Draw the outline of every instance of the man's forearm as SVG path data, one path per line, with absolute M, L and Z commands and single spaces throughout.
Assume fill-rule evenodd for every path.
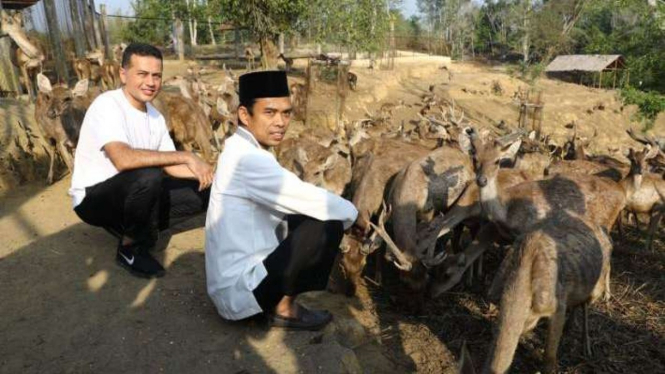
M 191 156 L 191 154 L 187 152 L 177 151 L 168 151 L 164 152 L 160 151 L 143 150 L 137 149 L 132 149 L 128 147 L 122 151 L 119 157 L 111 158 L 114 162 L 115 167 L 120 171 L 130 170 L 139 168 L 150 167 L 164 167 L 176 165 L 182 165 L 186 164 Z
M 197 179 L 191 170 L 185 165 L 173 165 L 164 167 L 164 171 L 169 175 L 175 178 L 190 179 Z

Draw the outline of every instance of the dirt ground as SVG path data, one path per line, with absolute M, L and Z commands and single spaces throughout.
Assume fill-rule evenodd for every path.
M 498 312 L 483 299 L 502 253 L 497 250 L 487 257 L 484 278 L 471 286 L 460 285 L 439 299 L 428 301 L 421 315 L 409 315 L 392 292 L 399 288 L 388 270 L 380 288 L 373 283 L 371 270 L 357 297 L 349 298 L 324 292 L 307 294 L 304 299 L 308 305 L 332 309 L 336 321 L 322 333 L 267 331 L 259 321 L 232 323 L 220 319 L 205 292 L 202 218 L 168 231 L 160 240 L 156 256 L 166 266 L 167 276 L 158 280 L 136 279 L 114 264 L 114 239 L 104 231 L 82 224 L 72 210 L 67 191 L 71 179 L 61 162 L 57 174 L 64 177 L 51 186 L 45 184 L 48 161 L 33 115 L 34 106 L 0 98 L 0 373 L 120 372 L 329 373 L 454 373 L 462 344 L 466 342 L 477 367 L 482 367 Z M 615 241 L 612 269 L 613 298 L 608 304 L 600 303 L 591 308 L 590 324 L 594 354 L 589 358 L 582 356 L 580 323 L 572 323 L 560 346 L 561 371 L 571 373 L 665 372 L 665 241 L 661 230 L 651 253 L 644 251 L 642 237 L 632 229 L 624 242 Z M 473 123 L 484 126 L 504 120 L 511 127 L 517 122 L 517 106 L 512 99 L 514 91 L 529 84 L 509 76 L 503 68 L 455 62 L 449 65 L 452 77 L 439 68 L 447 61 L 433 57 L 406 57 L 397 60 L 395 71 L 369 70 L 361 60 L 350 68 L 359 75 L 358 90 L 346 97 L 346 120 L 360 119 L 387 102 L 397 104 L 394 121 L 414 119 L 420 97 L 433 83 L 436 94 L 452 98 L 466 110 Z M 636 108 L 622 106 L 614 91 L 595 89 L 541 78 L 534 87 L 542 91 L 545 104 L 543 130 L 560 142 L 572 133 L 563 126 L 574 120 L 585 137 L 597 132 L 590 151 L 618 155 L 628 148 L 638 146 L 625 134 Z M 537 372 L 541 363 L 544 331 L 541 327 L 524 340 L 517 351 L 512 373 Z M 329 125 L 333 122 L 331 88 L 323 86 L 312 98 L 313 125 Z M 184 72 L 184 65 L 167 60 L 165 76 Z M 665 137 L 665 115 L 657 119 L 653 133 Z M 203 77 L 214 82 L 218 77 L 213 68 Z M 504 93 L 492 93 L 493 81 L 498 81 Z M 293 132 L 303 131 L 302 124 L 294 123 Z M 296 71 L 293 80 L 303 79 Z

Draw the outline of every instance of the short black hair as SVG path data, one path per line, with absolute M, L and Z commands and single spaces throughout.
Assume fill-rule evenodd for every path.
M 256 104 L 256 99 L 254 98 L 255 99 L 251 99 L 246 102 L 242 102 L 242 100 L 239 104 L 239 107 L 242 106 L 246 108 L 250 116 L 253 116 L 254 112 L 253 111 L 255 102 Z M 247 126 L 242 121 L 238 115 L 237 119 L 239 125 L 242 125 Z
M 163 59 L 161 51 L 155 47 L 151 45 L 143 43 L 130 43 L 125 49 L 123 53 L 122 60 L 122 68 L 126 69 L 129 67 L 132 55 L 145 56 L 151 56 L 156 58 L 163 62 Z

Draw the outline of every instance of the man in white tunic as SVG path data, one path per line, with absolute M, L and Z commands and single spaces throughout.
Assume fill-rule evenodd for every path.
M 158 49 L 147 44 L 133 43 L 124 50 L 120 75 L 123 88 L 105 92 L 94 101 L 86 113 L 82 126 L 76 153 L 70 194 L 76 214 L 86 223 L 105 228 L 119 238 L 115 261 L 137 276 L 150 278 L 162 276 L 165 270 L 149 253 L 149 249 L 154 246 L 158 230 L 168 227 L 171 219 L 184 218 L 206 211 L 210 185 L 213 177 L 212 167 L 191 152 L 176 151 L 167 129 L 164 118 L 151 104 L 161 88 L 162 68 L 162 55 Z
M 357 210 L 350 202 L 323 189 L 302 181 L 297 176 L 280 166 L 268 149 L 281 143 L 288 128 L 292 109 L 285 72 L 263 71 L 246 74 L 240 77 L 239 127 L 235 134 L 226 140 L 224 150 L 219 158 L 211 194 L 206 223 L 206 271 L 208 292 L 221 316 L 230 320 L 242 319 L 264 312 L 272 326 L 296 329 L 317 330 L 325 326 L 333 317 L 328 311 L 309 310 L 295 302 L 296 296 L 305 291 L 324 290 L 345 229 L 350 228 L 357 216 Z M 288 222 L 288 235 L 284 238 L 280 237 L 280 225 L 286 218 Z

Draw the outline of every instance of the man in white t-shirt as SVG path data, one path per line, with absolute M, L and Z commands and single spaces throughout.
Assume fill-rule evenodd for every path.
M 123 87 L 100 95 L 92 104 L 85 115 L 76 151 L 74 171 L 70 190 L 75 212 L 85 223 L 105 228 L 119 238 L 116 261 L 133 274 L 142 277 L 158 277 L 164 275 L 164 268 L 147 252 L 155 244 L 158 229 L 168 228 L 170 219 L 186 217 L 206 211 L 209 198 L 209 190 L 213 177 L 213 168 L 191 152 L 176 151 L 167 129 L 164 118 L 150 103 L 160 92 L 163 66 L 161 52 L 153 46 L 142 44 L 130 44 L 124 51 L 120 76 Z

